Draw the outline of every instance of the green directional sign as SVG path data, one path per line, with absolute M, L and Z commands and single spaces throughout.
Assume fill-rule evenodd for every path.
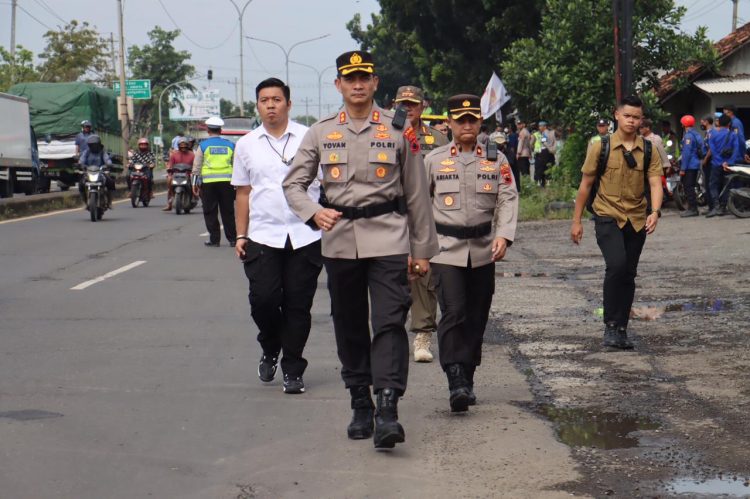
M 135 99 L 151 99 L 152 96 L 151 91 L 151 80 L 145 79 L 141 80 L 126 80 L 126 95 Z M 120 90 L 120 82 L 114 82 L 113 87 L 114 91 L 119 94 Z

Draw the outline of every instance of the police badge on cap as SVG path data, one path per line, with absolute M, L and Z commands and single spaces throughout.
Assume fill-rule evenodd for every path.
M 372 56 L 370 53 L 363 51 L 349 51 L 336 58 L 336 65 L 339 76 L 344 76 L 356 72 L 363 72 L 371 74 L 374 74 L 375 70 Z
M 470 94 L 459 94 L 449 98 L 447 102 L 451 119 L 458 119 L 465 115 L 470 115 L 480 120 L 482 119 L 480 107 L 480 97 Z

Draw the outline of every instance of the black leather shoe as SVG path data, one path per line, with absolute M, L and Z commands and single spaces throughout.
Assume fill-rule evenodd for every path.
M 287 394 L 300 394 L 305 392 L 305 387 L 304 382 L 302 376 L 291 376 L 285 372 L 283 382 L 283 392 Z
M 347 428 L 348 438 L 356 440 L 363 439 L 367 439 L 373 436 L 374 426 L 373 420 L 374 414 L 374 405 L 370 394 L 370 390 L 369 386 L 354 386 L 350 388 L 351 398 L 351 407 L 353 411 L 352 419 Z
M 220 245 L 220 243 L 218 242 L 204 241 L 204 246 L 209 247 L 219 247 Z
M 723 216 L 727 215 L 727 210 L 725 206 L 720 206 L 717 211 L 717 216 Z
M 468 366 L 467 364 L 466 369 L 466 374 L 468 382 L 469 394 L 469 401 L 468 406 L 475 406 L 477 403 L 477 399 L 475 394 L 473 390 L 474 384 L 474 374 L 477 366 Z
M 278 359 L 278 355 L 273 356 L 264 354 L 263 355 L 260 360 L 258 370 L 258 375 L 261 381 L 266 382 L 270 382 L 274 380 L 277 367 Z
M 375 448 L 393 448 L 396 443 L 401 443 L 405 441 L 405 433 L 402 426 L 398 421 L 397 405 L 399 396 L 393 388 L 383 388 L 377 395 L 377 405 L 375 415 L 375 429 L 373 439 Z
M 229 246 L 234 247 L 236 246 L 236 240 L 229 240 L 228 243 L 229 241 Z
M 469 383 L 466 376 L 465 370 L 463 365 L 459 363 L 447 365 L 446 372 L 448 379 L 450 395 L 449 400 L 451 412 L 464 412 L 468 410 L 471 396 L 470 395 Z
M 607 347 L 614 348 L 618 348 L 619 340 L 618 332 L 617 331 L 617 327 L 615 323 L 610 323 L 605 326 L 605 330 L 603 339 L 602 346 Z
M 617 344 L 616 348 L 624 350 L 632 350 L 634 347 L 633 343 L 628 339 L 627 335 L 627 331 L 625 327 L 617 327 Z

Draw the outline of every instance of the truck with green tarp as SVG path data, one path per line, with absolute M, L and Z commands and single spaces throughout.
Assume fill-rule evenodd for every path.
M 50 181 L 57 180 L 61 189 L 66 190 L 77 182 L 79 175 L 77 166 L 79 155 L 75 142 L 75 137 L 81 130 L 81 122 L 87 120 L 91 122 L 94 133 L 100 136 L 105 147 L 116 164 L 123 165 L 123 155 L 121 139 L 121 124 L 118 118 L 117 97 L 113 90 L 96 86 L 88 83 L 72 82 L 68 83 L 20 83 L 11 87 L 8 93 L 26 98 L 29 102 L 31 122 L 38 139 L 39 156 L 41 165 L 40 191 L 44 192 L 49 190 Z

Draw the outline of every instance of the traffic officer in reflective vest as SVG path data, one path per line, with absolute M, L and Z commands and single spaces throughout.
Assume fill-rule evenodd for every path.
M 234 212 L 235 191 L 231 183 L 233 167 L 234 144 L 230 141 L 221 137 L 221 129 L 224 124 L 223 120 L 217 117 L 207 118 L 206 123 L 209 137 L 201 142 L 195 156 L 193 167 L 193 177 L 199 180 L 199 185 L 195 185 L 193 189 L 195 194 L 201 196 L 204 216 L 206 227 L 209 234 L 209 240 L 203 243 L 207 246 L 219 247 L 220 243 L 220 234 L 219 211 L 221 215 L 221 220 L 224 227 L 224 232 L 230 246 L 234 247 L 236 243 L 236 234 Z
M 406 389 L 409 351 L 405 322 L 410 305 L 408 274 L 425 274 L 429 269 L 429 259 L 439 251 L 417 132 L 406 124 L 393 123 L 394 114 L 377 106 L 372 99 L 379 83 L 370 53 L 355 51 L 342 54 L 336 61 L 338 73 L 335 83 L 344 100 L 343 110 L 312 125 L 300 145 L 283 185 L 289 206 L 302 220 L 322 230 L 322 253 L 327 273 L 335 335 L 345 386 L 350 390 L 353 418 L 347 430 L 350 439 L 374 438 L 375 448 L 391 448 L 405 439 L 404 430 L 398 421 L 397 402 Z M 308 187 L 315 179 L 321 165 L 327 204 L 323 206 L 311 200 L 307 193 Z M 377 395 L 377 406 L 374 414 L 369 385 Z M 373 329 L 371 339 L 369 328 L 370 321 Z
M 518 210 L 518 195 L 509 162 L 501 152 L 493 158 L 477 142 L 481 122 L 480 99 L 477 95 L 461 94 L 448 99 L 449 121 L 454 141 L 425 156 L 425 167 L 429 177 L 433 211 L 439 239 L 440 253 L 431 259 L 433 278 L 442 314 L 438 329 L 439 355 L 441 366 L 447 375 L 450 395 L 449 401 L 452 413 L 465 411 L 477 401 L 473 391 L 475 369 L 480 364 L 483 338 L 495 287 L 495 262 L 502 259 L 514 239 Z
M 436 321 L 437 303 L 434 287 L 430 285 L 431 279 L 431 272 L 427 272 L 424 276 L 414 279 L 410 282 L 412 302 L 410 330 L 415 333 L 414 344 L 414 361 L 419 362 L 430 362 L 434 359 L 430 349 L 432 335 L 437 329 Z M 395 100 L 396 104 L 405 108 L 407 112 L 407 119 L 419 137 L 420 147 L 423 157 L 437 147 L 447 144 L 449 141 L 446 135 L 427 125 L 422 120 L 424 94 L 421 88 L 414 86 L 402 86 L 397 91 Z

